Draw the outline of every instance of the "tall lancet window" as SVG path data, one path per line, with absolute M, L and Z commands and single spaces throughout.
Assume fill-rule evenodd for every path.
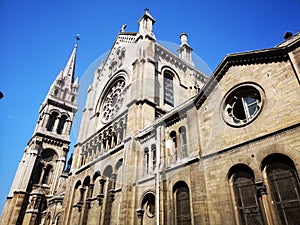
M 176 183 L 173 188 L 174 197 L 175 203 L 174 201 L 175 207 L 175 216 L 176 224 L 179 225 L 186 225 L 191 224 L 191 217 L 190 204 L 190 200 L 189 189 L 186 183 L 182 181 L 180 181 Z
M 152 157 L 153 171 L 155 170 L 157 162 L 156 157 L 157 152 L 156 151 L 156 145 L 154 144 L 151 145 Z
M 164 104 L 171 105 L 169 106 L 174 106 L 174 92 L 173 81 L 173 77 L 169 72 L 165 72 L 164 75 Z
M 54 112 L 50 114 L 49 119 L 47 123 L 47 131 L 52 131 L 56 120 L 58 116 L 58 113 L 56 112 Z
M 180 139 L 181 143 L 181 150 L 180 155 L 181 153 L 180 157 L 182 158 L 186 158 L 188 154 L 186 153 L 188 153 L 187 150 L 187 143 L 186 128 L 183 126 L 179 128 L 180 137 L 181 141 Z
M 64 127 L 67 120 L 67 116 L 66 115 L 62 115 L 59 121 L 58 127 L 57 128 L 57 132 L 58 134 L 62 134 L 63 132 Z

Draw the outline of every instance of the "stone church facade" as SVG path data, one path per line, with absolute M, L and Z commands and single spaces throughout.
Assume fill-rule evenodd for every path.
M 74 80 L 74 75 L 77 45 L 76 45 L 66 66 L 56 78 L 40 109 L 40 114 L 33 137 L 29 141 L 19 166 L 2 214 L 1 224 L 36 225 L 41 224 L 86 225 L 133 224 L 140 225 L 163 224 L 167 225 L 232 224 L 244 225 L 261 224 L 267 225 L 300 224 L 300 189 L 299 185 L 300 155 L 300 34 L 293 35 L 273 48 L 227 55 L 209 78 L 195 67 L 186 34 L 182 33 L 178 54 L 173 53 L 157 42 L 153 29 L 155 20 L 147 9 L 140 20 L 138 32 L 127 32 L 123 27 L 116 39 L 106 60 L 99 65 L 94 74 L 94 79 L 89 88 L 73 158 L 67 162 L 66 158 L 70 144 L 69 132 L 77 109 L 78 79 Z

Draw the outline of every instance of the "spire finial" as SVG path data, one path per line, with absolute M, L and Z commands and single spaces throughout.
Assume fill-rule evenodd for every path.
M 78 44 L 80 40 L 80 34 L 77 34 L 75 37 L 76 41 L 75 46 L 77 47 Z
M 145 10 L 145 12 L 149 12 L 149 8 L 145 8 L 144 12 Z

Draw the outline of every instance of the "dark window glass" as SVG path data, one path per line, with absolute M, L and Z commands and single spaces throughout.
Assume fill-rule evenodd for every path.
M 241 224 L 246 225 L 259 225 L 263 224 L 261 209 L 259 203 L 258 203 L 256 187 L 255 186 L 254 179 L 253 175 L 247 172 L 246 172 L 240 171 L 242 172 L 237 172 L 233 174 L 233 185 L 236 201 L 237 206 L 241 221 Z
M 173 77 L 169 74 L 166 73 L 164 76 L 164 104 L 167 104 L 171 106 L 174 106 L 174 92 L 173 81 Z
M 273 200 L 278 212 L 282 225 L 300 225 L 300 193 L 299 182 L 297 174 L 293 166 L 284 163 L 278 162 L 270 164 L 267 168 L 267 175 L 270 186 L 270 189 Z
M 154 145 L 151 146 L 152 154 L 153 168 L 154 171 L 156 167 L 156 146 Z
M 54 112 L 51 114 L 50 113 L 49 119 L 47 123 L 47 131 L 52 131 L 56 120 L 58 115 L 58 113 Z
M 191 220 L 190 203 L 189 190 L 185 183 L 180 183 L 175 190 L 176 206 L 176 217 L 177 225 L 189 225 L 191 224 Z
M 254 119 L 258 115 L 261 110 L 263 102 L 262 100 L 263 90 L 259 86 L 252 84 L 246 84 L 233 89 L 232 91 L 228 93 L 223 104 L 224 109 L 223 116 L 226 122 L 232 125 L 236 126 L 240 126 L 245 125 Z
M 63 117 L 62 115 L 59 121 L 58 127 L 57 128 L 57 132 L 58 134 L 62 134 L 64 128 L 67 118 L 64 114 Z

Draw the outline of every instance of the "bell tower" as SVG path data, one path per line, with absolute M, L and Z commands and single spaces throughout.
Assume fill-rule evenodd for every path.
M 67 154 L 69 150 L 70 140 L 70 131 L 73 120 L 78 107 L 76 103 L 79 85 L 77 77 L 74 81 L 74 76 L 77 46 L 76 44 L 70 57 L 66 65 L 60 72 L 51 86 L 47 95 L 39 110 L 39 117 L 32 137 L 29 141 L 25 149 L 23 157 L 20 162 L 4 208 L 1 220 L 1 224 L 39 224 L 40 220 L 40 214 L 45 208 L 47 199 L 55 195 L 55 191 L 58 185 L 59 178 L 65 167 Z

